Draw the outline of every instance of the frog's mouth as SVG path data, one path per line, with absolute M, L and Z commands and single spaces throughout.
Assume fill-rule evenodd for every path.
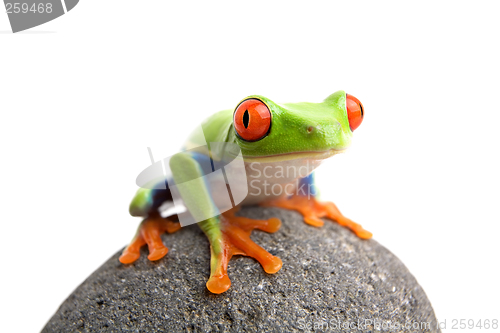
M 338 154 L 343 153 L 348 149 L 331 149 L 323 151 L 314 151 L 296 152 L 280 154 L 254 157 L 256 156 L 243 156 L 244 161 L 249 163 L 254 162 L 277 162 L 293 160 L 302 159 L 319 160 L 323 160 Z

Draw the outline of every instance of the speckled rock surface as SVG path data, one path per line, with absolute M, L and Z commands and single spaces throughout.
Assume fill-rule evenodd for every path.
M 250 207 L 242 210 L 241 215 L 257 218 L 279 217 L 283 222 L 280 230 L 275 234 L 253 231 L 252 240 L 283 260 L 283 268 L 274 275 L 266 274 L 255 260 L 245 257 L 233 257 L 228 270 L 233 286 L 221 295 L 210 294 L 205 286 L 209 273 L 209 245 L 201 230 L 195 225 L 183 228 L 177 233 L 164 235 L 163 239 L 169 250 L 168 256 L 157 262 L 148 262 L 146 247 L 140 259 L 135 264 L 124 266 L 118 260 L 121 250 L 100 267 L 69 296 L 46 325 L 42 332 L 157 332 L 204 331 L 227 332 L 245 331 L 252 332 L 274 331 L 383 332 L 438 332 L 436 319 L 430 303 L 421 287 L 403 264 L 390 252 L 373 240 L 363 241 L 347 230 L 327 220 L 323 229 L 307 226 L 295 212 L 271 208 Z M 411 329 L 398 329 L 398 325 L 412 325 Z

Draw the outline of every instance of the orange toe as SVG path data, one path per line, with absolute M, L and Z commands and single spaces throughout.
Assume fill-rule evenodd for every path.
M 208 290 L 213 293 L 216 294 L 220 294 L 226 291 L 230 288 L 231 284 L 231 282 L 229 278 L 226 273 L 226 275 L 218 276 L 213 276 L 207 281 L 206 285 Z
M 281 220 L 277 218 L 271 218 L 268 220 L 268 229 L 264 231 L 266 231 L 270 233 L 273 233 L 279 230 L 281 226 Z
M 279 271 L 282 267 L 282 260 L 279 258 L 275 256 L 274 256 L 271 258 L 263 264 L 263 268 L 265 272 L 269 274 L 273 274 Z
M 314 216 L 304 216 L 304 222 L 310 225 L 317 227 L 322 227 L 324 224 L 324 222 L 320 219 Z
M 124 264 L 130 264 L 134 262 L 140 257 L 140 253 L 125 252 L 120 256 L 119 261 Z
M 373 234 L 370 232 L 365 230 L 361 230 L 363 231 L 355 232 L 358 237 L 364 239 L 368 239 L 372 238 Z
M 152 251 L 148 256 L 148 259 L 151 261 L 155 261 L 160 259 L 164 257 L 168 252 L 168 248 L 164 247 L 162 248 L 157 248 Z

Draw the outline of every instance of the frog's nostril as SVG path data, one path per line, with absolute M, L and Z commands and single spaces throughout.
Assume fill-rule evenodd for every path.
M 314 130 L 313 126 L 309 126 L 307 129 L 307 132 L 310 133 Z

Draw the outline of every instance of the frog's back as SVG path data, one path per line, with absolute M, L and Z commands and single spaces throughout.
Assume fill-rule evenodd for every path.
M 203 146 L 211 142 L 227 142 L 228 137 L 232 124 L 232 118 L 233 110 L 223 110 L 212 115 L 203 121 L 189 136 L 183 147 L 186 150 L 192 149 L 196 147 Z

